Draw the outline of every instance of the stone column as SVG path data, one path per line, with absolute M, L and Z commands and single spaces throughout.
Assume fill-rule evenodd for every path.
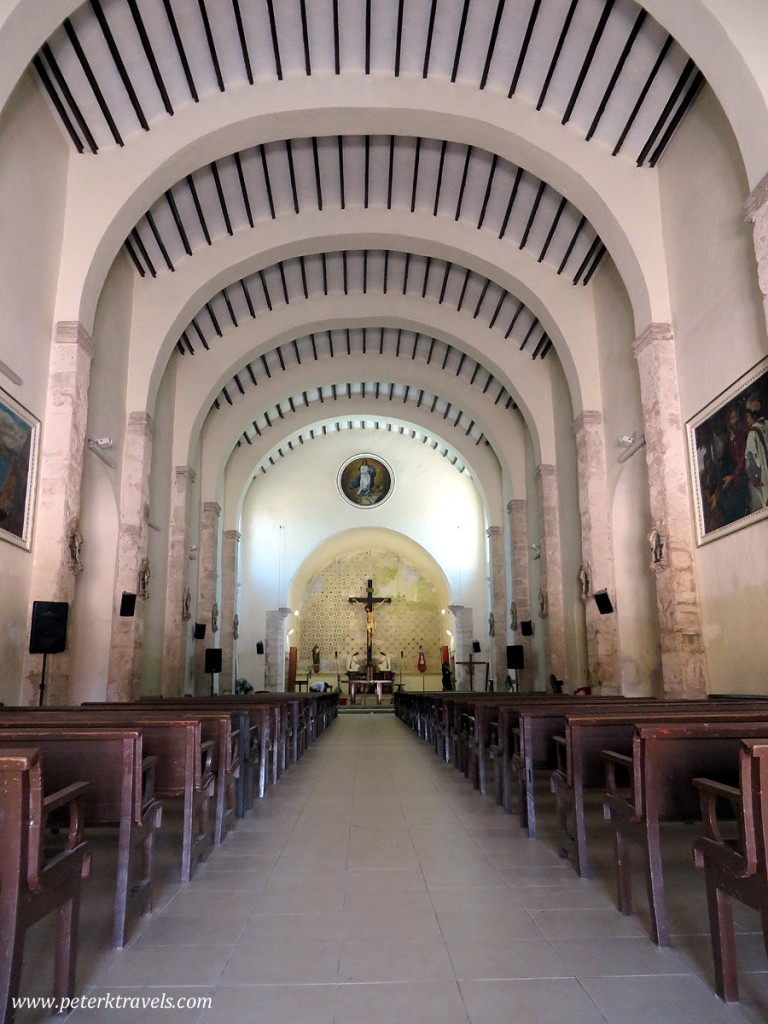
M 561 547 L 560 540 L 557 474 L 555 465 L 542 464 L 536 468 L 536 481 L 541 521 L 541 590 L 536 602 L 539 606 L 539 617 L 547 619 L 548 654 L 549 670 L 546 674 L 553 674 L 559 679 L 565 679 L 567 669 Z
M 454 647 L 456 690 L 469 690 L 469 671 L 468 664 L 470 655 L 472 651 L 473 629 L 473 618 L 472 609 L 461 605 L 449 605 L 448 610 L 453 614 L 455 627 Z M 477 674 L 473 685 L 477 686 Z
M 178 466 L 175 470 L 171 496 L 168 537 L 166 600 L 165 608 L 162 692 L 164 696 L 181 696 L 184 691 L 184 673 L 186 661 L 187 641 L 192 627 L 191 623 L 192 603 L 189 587 L 189 524 L 191 518 L 195 479 L 195 472 L 190 466 Z
M 145 606 L 149 595 L 149 586 L 140 585 L 140 577 L 148 546 L 147 512 L 149 505 L 149 486 L 154 428 L 151 417 L 146 412 L 134 412 L 129 415 L 123 446 L 119 525 L 112 624 L 107 685 L 107 700 L 130 701 L 139 697 L 141 682 L 141 655 Z M 122 592 L 138 594 L 134 616 L 122 618 L 119 614 Z
M 494 681 L 494 686 L 497 691 L 503 691 L 507 672 L 506 665 L 507 610 L 508 606 L 506 588 L 506 579 L 503 532 L 499 526 L 491 526 L 486 531 L 489 541 L 489 566 L 491 601 L 491 610 L 493 617 L 494 635 L 488 637 L 491 663 L 491 676 Z
M 585 605 L 589 684 L 600 687 L 599 692 L 606 695 L 617 695 L 621 693 L 621 685 L 617 617 L 615 613 L 606 615 L 600 613 L 592 597 L 595 591 L 606 590 L 615 601 L 614 565 L 607 482 L 605 445 L 602 415 L 596 411 L 584 411 L 574 422 L 577 449 L 580 511 L 582 531 L 582 568 L 585 572 L 582 595 Z
M 665 696 L 683 698 L 705 697 L 707 690 L 706 668 L 696 581 L 693 560 L 693 528 L 686 470 L 686 445 L 680 405 L 673 333 L 670 324 L 650 324 L 635 342 L 634 351 L 638 362 L 646 444 L 652 523 L 666 541 L 667 565 L 655 573 L 661 644 L 662 671 Z
M 220 682 L 220 693 L 233 693 L 236 680 L 237 656 L 237 640 L 235 636 L 235 618 L 238 606 L 237 597 L 238 563 L 239 542 L 242 535 L 236 530 L 228 530 L 223 533 L 222 546 L 221 621 L 222 671 Z
M 70 568 L 69 534 L 79 517 L 88 406 L 87 397 L 94 347 L 90 335 L 79 322 L 65 321 L 56 323 L 50 351 L 48 388 L 39 461 L 39 476 L 30 595 L 32 600 L 74 602 L 76 576 Z M 67 651 L 47 658 L 45 704 L 64 703 L 69 699 L 69 655 Z M 26 654 L 24 658 L 21 701 L 26 704 L 37 704 L 43 656 Z
M 204 672 L 204 653 L 206 648 L 214 648 L 218 646 L 219 615 L 217 606 L 219 549 L 219 521 L 222 507 L 216 502 L 204 502 L 200 521 L 198 593 L 197 606 L 197 621 L 206 625 L 206 634 L 204 642 L 195 645 L 195 694 L 199 696 L 209 694 L 211 686 L 209 677 Z
M 520 692 L 532 692 L 535 677 L 532 640 L 530 636 L 523 636 L 520 630 L 520 623 L 531 619 L 529 568 L 528 506 L 527 500 L 513 499 L 507 505 L 512 553 L 512 576 L 513 586 L 512 599 L 515 613 L 513 631 L 515 644 L 522 645 L 525 668 L 517 672 Z
M 266 612 L 264 685 L 266 689 L 275 692 L 285 692 L 285 630 L 284 623 L 291 610 L 288 607 Z
M 753 228 L 753 240 L 757 265 L 758 284 L 763 297 L 763 303 L 766 322 L 768 323 L 768 174 L 759 183 L 750 195 L 744 205 L 747 220 L 751 221 Z

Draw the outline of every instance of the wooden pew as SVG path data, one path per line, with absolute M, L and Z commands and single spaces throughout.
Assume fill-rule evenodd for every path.
M 702 818 L 706 831 L 694 844 L 695 864 L 704 868 L 717 993 L 726 1002 L 738 1002 L 739 996 L 732 902 L 734 898 L 760 912 L 764 942 L 768 951 L 768 735 L 767 738 L 742 740 L 739 755 L 739 787 L 731 787 L 711 779 L 694 778 L 693 783 L 700 795 Z M 724 802 L 735 816 L 735 836 L 725 836 L 718 809 Z M 729 820 L 728 824 L 733 830 L 734 822 Z
M 13 1001 L 19 994 L 25 935 L 28 928 L 52 912 L 57 912 L 56 945 L 54 965 L 54 997 L 60 1000 L 74 997 L 81 879 L 89 874 L 89 845 L 82 840 L 83 800 L 88 788 L 88 782 L 79 782 L 46 796 L 42 795 L 45 778 L 42 754 L 34 747 L 22 746 L 3 750 L 0 755 L 0 1007 L 3 1011 L 5 1024 L 12 1024 L 15 1016 Z M 48 815 L 66 809 L 68 818 L 66 848 L 48 861 L 44 860 L 43 839 Z
M 219 844 L 228 832 L 234 828 L 238 798 L 237 791 L 241 765 L 239 743 L 239 733 L 228 710 L 222 707 L 218 708 L 193 701 L 177 705 L 162 701 L 155 704 L 142 701 L 138 702 L 84 702 L 79 709 L 92 709 L 102 718 L 122 713 L 129 724 L 139 721 L 139 717 L 150 713 L 156 717 L 194 717 L 200 721 L 202 741 L 214 743 L 214 769 L 216 776 L 216 807 L 214 829 L 214 843 Z
M 631 757 L 614 751 L 605 751 L 606 777 L 605 816 L 613 822 L 619 910 L 624 914 L 632 914 L 632 902 L 629 843 L 637 843 L 644 852 L 644 865 L 654 941 L 660 946 L 668 946 L 670 942 L 660 843 L 660 827 L 663 822 L 691 822 L 699 816 L 699 797 L 691 779 L 695 777 L 709 777 L 731 785 L 738 768 L 738 756 L 742 738 L 761 738 L 768 727 L 768 717 L 761 720 L 699 721 L 677 721 L 635 726 Z
M 84 777 L 91 783 L 84 799 L 84 827 L 118 827 L 117 867 L 114 906 L 113 948 L 121 948 L 126 940 L 129 914 L 150 913 L 154 895 L 152 889 L 155 833 L 161 822 L 162 804 L 154 798 L 154 778 L 156 758 L 143 756 L 142 735 L 139 730 L 118 730 L 100 727 L 71 729 L 56 728 L 12 729 L 2 726 L 0 730 L 0 750 L 30 743 L 40 750 L 44 760 L 46 784 L 54 789 L 63 789 Z
M 605 793 L 605 770 L 602 751 L 608 749 L 627 755 L 631 754 L 635 724 L 650 724 L 672 718 L 704 717 L 708 720 L 726 720 L 733 715 L 750 717 L 753 712 L 760 718 L 760 707 L 749 701 L 715 704 L 706 699 L 699 701 L 661 701 L 653 705 L 629 705 L 624 711 L 612 709 L 583 709 L 565 716 L 563 736 L 554 735 L 557 765 L 550 778 L 550 788 L 555 796 L 559 827 L 559 850 L 561 857 L 570 857 L 580 877 L 589 877 L 585 808 L 585 794 L 590 791 Z
M 181 799 L 183 815 L 180 877 L 183 882 L 189 882 L 194 865 L 208 859 L 214 847 L 214 839 L 216 776 L 214 770 L 216 743 L 212 740 L 203 741 L 201 723 L 198 719 L 181 717 L 155 717 L 147 713 L 139 717 L 118 711 L 109 716 L 92 708 L 18 708 L 5 708 L 0 711 L 0 727 L 39 728 L 43 725 L 64 728 L 73 728 L 98 724 L 125 728 L 136 727 L 142 731 L 145 755 L 156 757 L 155 795 L 164 802 L 173 799 Z

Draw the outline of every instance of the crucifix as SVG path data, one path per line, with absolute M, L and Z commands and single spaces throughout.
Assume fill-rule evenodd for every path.
M 373 583 L 370 578 L 367 582 L 367 594 L 362 597 L 349 597 L 349 603 L 363 603 L 366 613 L 366 674 L 368 681 L 372 681 L 373 675 L 372 650 L 372 644 L 374 628 L 374 609 L 377 604 L 384 603 L 391 603 L 391 598 L 373 597 Z

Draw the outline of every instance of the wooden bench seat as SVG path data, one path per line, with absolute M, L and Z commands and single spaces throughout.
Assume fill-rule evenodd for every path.
M 154 835 L 161 822 L 162 805 L 154 796 L 155 757 L 143 757 L 142 733 L 137 730 L 119 730 L 99 727 L 71 729 L 67 728 L 11 729 L 3 725 L 0 729 L 0 752 L 6 748 L 32 742 L 44 757 L 46 785 L 58 789 L 63 789 L 81 779 L 89 780 L 90 786 L 84 798 L 84 820 L 86 829 L 97 827 L 116 827 L 118 831 L 114 908 L 113 947 L 120 948 L 126 941 L 129 915 L 151 912 L 153 899 Z
M 19 995 L 26 930 L 54 910 L 57 916 L 54 968 L 54 998 L 61 1000 L 74 997 L 81 881 L 89 871 L 89 846 L 82 838 L 84 798 L 89 785 L 84 780 L 44 796 L 45 774 L 43 757 L 35 747 L 20 746 L 1 750 L 0 758 L 0 1007 L 3 1011 L 5 1024 L 12 1024 L 15 1016 L 13 1001 Z M 66 845 L 50 859 L 45 859 L 43 841 L 48 815 L 66 810 Z
M 644 855 L 644 867 L 654 941 L 660 946 L 670 945 L 670 930 L 665 896 L 660 836 L 660 828 L 663 822 L 692 822 L 698 818 L 700 810 L 698 792 L 691 781 L 695 777 L 706 777 L 731 785 L 737 777 L 742 738 L 760 738 L 766 731 L 768 720 L 699 721 L 677 721 L 635 726 L 631 756 L 612 751 L 604 751 L 606 770 L 605 816 L 612 821 L 619 910 L 625 914 L 632 914 L 630 863 L 630 843 L 640 845 Z
M 178 799 L 182 802 L 183 823 L 180 876 L 183 882 L 189 882 L 195 865 L 208 859 L 214 847 L 216 776 L 214 768 L 217 755 L 215 740 L 203 740 L 201 722 L 196 718 L 154 717 L 146 711 L 142 717 L 119 712 L 98 714 L 94 708 L 5 708 L 0 711 L 0 727 L 38 728 L 42 725 L 72 728 L 97 724 L 140 729 L 143 735 L 144 755 L 157 757 L 155 772 L 155 795 L 163 801 Z
M 705 832 L 694 844 L 695 864 L 704 869 L 717 994 L 726 1002 L 738 1002 L 739 996 L 732 901 L 736 899 L 758 911 L 761 919 L 764 944 L 768 951 L 768 735 L 764 738 L 742 740 L 739 755 L 739 786 L 731 787 L 712 779 L 694 778 L 693 785 L 698 789 Z M 734 815 L 725 827 L 721 820 L 723 802 Z M 730 827 L 731 837 L 725 834 L 726 827 Z

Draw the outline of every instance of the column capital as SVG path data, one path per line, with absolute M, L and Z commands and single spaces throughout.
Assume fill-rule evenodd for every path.
M 211 513 L 218 517 L 221 515 L 222 508 L 218 502 L 208 501 L 204 502 L 202 507 L 204 513 Z
M 195 470 L 190 466 L 184 465 L 175 467 L 175 476 L 177 480 L 180 480 L 186 478 L 190 484 L 194 484 L 196 477 Z
M 291 608 L 287 607 L 278 607 L 277 612 L 281 617 L 283 619 L 287 618 L 291 613 Z
M 674 336 L 671 324 L 662 322 L 657 323 L 651 323 L 636 339 L 633 345 L 633 351 L 637 359 L 644 351 L 660 341 L 665 341 L 669 342 L 673 341 Z
M 507 512 L 510 513 L 521 510 L 526 508 L 527 504 L 527 499 L 511 499 L 506 506 Z
M 155 432 L 154 422 L 150 414 L 145 411 L 134 411 L 129 414 L 126 429 L 126 433 L 135 436 L 143 436 L 149 440 L 153 440 Z
M 89 359 L 93 359 L 95 352 L 95 345 L 90 334 L 80 321 L 59 321 L 55 324 L 53 340 L 55 344 L 73 344 L 78 346 Z
M 456 614 L 461 612 L 465 610 L 465 606 L 457 604 L 450 604 L 446 606 L 450 612 L 455 616 Z
M 230 529 L 223 532 L 223 538 L 228 540 L 232 540 L 238 544 L 241 539 L 242 535 L 238 530 L 234 529 Z
M 534 475 L 536 480 L 555 479 L 557 474 L 556 466 L 551 464 L 540 464 L 536 466 Z
M 486 536 L 490 538 L 493 537 L 497 537 L 501 531 L 501 527 L 496 525 L 491 525 L 486 530 Z
M 596 410 L 584 410 L 573 420 L 573 431 L 577 435 L 587 428 L 603 426 L 603 417 L 602 413 Z
M 745 213 L 745 219 L 749 221 L 754 221 L 768 202 L 768 173 L 760 181 L 747 198 L 743 205 Z

